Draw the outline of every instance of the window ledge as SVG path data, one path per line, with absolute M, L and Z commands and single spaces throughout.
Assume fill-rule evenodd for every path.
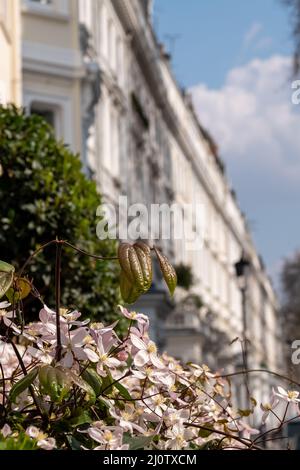
M 69 13 L 61 11 L 56 10 L 54 5 L 41 5 L 34 3 L 27 2 L 22 5 L 22 12 L 26 14 L 29 14 L 41 17 L 45 17 L 51 19 L 63 21 L 67 21 L 71 18 L 70 17 Z

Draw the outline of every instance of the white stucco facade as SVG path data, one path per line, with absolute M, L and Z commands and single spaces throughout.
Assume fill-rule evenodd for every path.
M 0 0 L 0 49 L 1 53 L 0 68 L 0 104 L 6 104 L 12 102 L 19 104 L 21 103 L 21 58 L 20 54 L 21 40 L 21 28 L 20 7 L 19 0 Z
M 54 127 L 58 137 L 63 139 L 75 151 L 81 151 L 82 138 L 81 133 L 81 80 L 85 73 L 81 54 L 78 18 L 78 5 L 76 1 L 68 0 L 19 0 L 22 18 L 22 65 L 23 81 L 22 86 L 23 102 L 28 112 L 36 112 L 47 118 Z
M 166 298 L 159 281 L 156 287 L 157 291 L 151 293 L 135 306 L 144 311 L 151 310 L 156 326 L 155 333 L 158 340 L 168 352 L 187 361 L 205 362 L 214 368 L 224 368 L 228 371 L 243 367 L 242 343 L 235 338 L 246 339 L 249 367 L 279 370 L 282 366 L 281 333 L 276 296 L 252 241 L 247 224 L 228 181 L 214 143 L 197 119 L 189 97 L 179 89 L 171 69 L 168 56 L 158 43 L 152 29 L 149 2 L 134 0 L 105 0 L 89 3 L 82 0 L 81 20 L 89 31 L 91 48 L 94 53 L 93 59 L 99 64 L 101 93 L 95 112 L 97 118 L 91 132 L 92 145 L 88 152 L 88 160 L 102 191 L 110 201 L 116 201 L 119 194 L 127 194 L 130 202 L 153 203 L 202 204 L 204 208 L 204 246 L 195 250 L 187 250 L 184 241 L 159 242 L 176 264 L 181 263 L 192 266 L 195 282 L 189 292 L 178 288 L 173 307 L 162 301 Z M 251 263 L 247 271 L 246 320 L 243 316 L 242 296 L 234 265 L 243 253 Z M 269 377 L 253 375 L 251 381 L 252 392 L 260 393 L 259 400 L 268 395 L 272 381 Z M 204 307 L 198 308 L 199 299 Z M 241 381 L 236 380 L 237 390 Z M 157 302 L 152 301 L 156 294 Z

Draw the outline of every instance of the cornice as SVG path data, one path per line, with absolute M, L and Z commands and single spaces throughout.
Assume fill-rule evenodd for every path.
M 85 69 L 80 51 L 75 49 L 69 49 L 45 45 L 29 41 L 23 41 L 22 46 L 22 65 L 24 71 L 39 73 L 67 78 L 84 78 L 85 74 Z

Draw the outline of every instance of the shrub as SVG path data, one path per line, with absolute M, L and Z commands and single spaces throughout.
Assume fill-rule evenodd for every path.
M 181 263 L 176 266 L 175 265 L 176 274 L 177 272 L 178 285 L 186 290 L 188 290 L 193 286 L 194 282 L 194 278 L 191 266 Z
M 96 209 L 102 200 L 96 190 L 96 185 L 83 174 L 79 157 L 71 152 L 63 143 L 56 140 L 49 125 L 39 116 L 26 116 L 23 110 L 10 106 L 8 108 L 0 107 L 0 203 L 1 207 L 0 258 L 6 260 L 14 260 L 16 268 L 20 267 L 27 257 L 43 243 L 56 237 L 67 240 L 90 252 L 101 254 L 107 257 L 115 254 L 116 249 L 114 241 L 99 241 L 96 236 Z M 62 262 L 62 304 L 77 308 L 95 318 L 108 320 L 118 302 L 118 291 L 117 287 L 118 267 L 116 263 L 108 261 L 104 263 L 72 253 L 68 248 L 64 248 Z M 49 247 L 30 264 L 28 274 L 35 279 L 36 286 L 46 303 L 53 304 L 54 292 L 51 288 L 54 272 L 51 261 L 55 248 Z M 25 309 L 30 307 L 30 313 L 38 311 L 34 297 L 25 300 Z

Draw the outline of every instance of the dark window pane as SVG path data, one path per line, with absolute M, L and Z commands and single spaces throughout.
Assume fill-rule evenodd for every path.
M 52 0 L 29 0 L 32 2 L 39 3 L 43 5 L 51 4 L 52 2 Z
M 48 124 L 55 128 L 55 114 L 53 110 L 42 109 L 38 109 L 33 107 L 31 109 L 31 114 L 39 115 L 40 116 L 48 122 Z

